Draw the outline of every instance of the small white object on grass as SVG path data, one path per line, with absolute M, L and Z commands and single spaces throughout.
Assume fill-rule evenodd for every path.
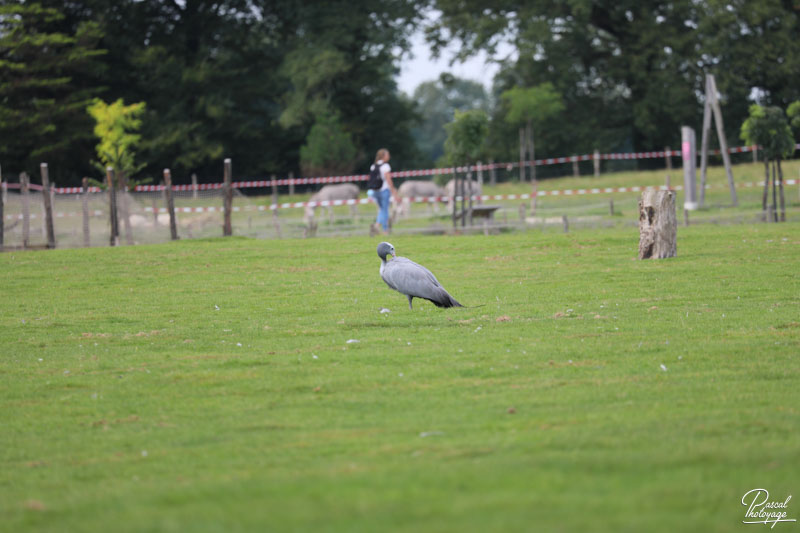
M 380 309 L 380 313 L 383 314 L 389 313 L 391 312 L 390 309 L 381 307 Z
M 345 342 L 348 344 L 359 343 L 360 341 L 356 339 L 349 339 Z
M 663 364 L 661 364 L 660 367 L 662 371 L 667 371 L 667 367 Z
M 216 311 L 220 310 L 220 307 L 219 306 L 215 304 L 214 306 Z

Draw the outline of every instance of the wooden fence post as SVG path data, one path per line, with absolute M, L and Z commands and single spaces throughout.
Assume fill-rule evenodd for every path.
M 281 228 L 278 215 L 278 205 L 276 202 L 274 205 L 274 209 L 272 209 L 272 214 L 273 222 L 277 238 L 282 238 L 281 233 Z M 313 221 L 309 221 L 309 225 L 313 224 Z
M 785 210 L 785 203 L 783 181 L 783 174 L 782 169 L 781 160 L 779 157 L 778 162 L 778 179 L 780 210 L 780 219 L 781 223 L 786 221 Z
M 525 132 L 524 128 L 520 127 L 519 130 L 520 154 L 519 153 L 520 183 L 524 183 L 526 181 L 525 174 Z
M 707 94 L 711 96 L 711 110 L 712 108 L 721 153 L 726 173 L 733 207 L 738 205 L 738 199 L 735 187 L 727 141 L 725 134 L 722 115 L 718 99 L 718 94 L 714 76 L 708 73 L 706 76 L 709 90 Z
M 562 215 L 562 221 L 563 229 L 564 233 L 568 233 L 569 229 L 569 226 L 568 219 L 567 215 Z
M 458 183 L 458 177 L 456 167 L 453 167 L 453 178 L 452 201 L 452 215 L 453 225 L 454 231 L 457 227 L 457 219 L 456 215 L 457 209 Z
M 232 234 L 231 214 L 232 208 L 232 165 L 230 157 L 224 160 L 224 172 L 223 195 L 224 213 L 223 236 L 231 236 Z
M 609 211 L 611 216 L 615 216 L 614 203 L 613 199 L 610 199 L 609 202 Z
M 473 224 L 473 198 L 472 200 L 473 192 L 472 165 L 468 165 L 466 186 L 467 192 L 469 196 L 468 203 L 468 207 L 469 225 L 472 226 Z
M 6 199 L 6 185 L 2 178 L 2 170 L 0 166 L 0 249 L 2 249 L 4 245 L 4 206 Z
M 696 138 L 693 128 L 686 126 L 681 127 L 682 145 L 682 152 L 684 179 L 684 208 L 688 210 L 693 210 L 698 208 L 696 189 Z
M 109 196 L 110 231 L 110 246 L 119 246 L 119 234 L 116 193 L 115 178 L 115 173 L 113 167 L 107 165 L 106 172 L 106 179 Z
M 577 155 L 573 155 L 571 159 L 572 159 L 573 175 L 575 177 L 579 177 L 580 175 L 578 158 Z
M 174 203 L 172 192 L 171 170 L 165 167 L 163 173 L 165 188 L 164 190 L 167 208 L 170 220 L 170 228 L 171 240 L 178 240 L 179 238 L 177 230 Z
M 490 168 L 489 167 L 490 179 L 490 185 L 494 187 L 497 183 L 496 169 L 494 165 L 494 160 L 490 158 L 489 162 Z
M 23 224 L 22 231 L 23 248 L 28 248 L 30 237 L 30 221 L 29 176 L 25 171 L 20 174 L 22 209 Z
M 289 185 L 289 190 L 288 194 L 292 197 L 295 193 L 295 189 L 294 176 L 293 172 L 290 171 L 288 175 Z
M 53 209 L 50 183 L 49 176 L 48 164 L 44 162 L 40 164 L 40 170 L 43 188 L 43 200 L 45 215 L 45 221 L 44 219 L 46 234 L 47 248 L 53 249 L 56 247 L 53 218 Z
M 193 199 L 197 200 L 198 194 L 198 181 L 196 173 L 192 173 L 191 178 L 192 183 Z
M 277 205 L 279 200 L 279 193 L 277 183 L 277 177 L 273 174 L 271 177 L 271 182 L 272 203 Z M 333 206 L 330 206 L 331 220 L 333 216 Z
M 665 149 L 665 161 L 667 172 L 665 180 L 665 185 L 667 189 L 671 188 L 671 176 L 672 168 L 671 149 L 668 145 Z
M 89 180 L 87 176 L 82 179 L 82 192 L 81 196 L 82 206 L 82 223 L 84 246 L 89 247 L 90 245 L 90 235 L 89 212 L 88 202 L 89 186 L 88 184 Z
M 126 174 L 122 171 L 118 177 L 118 183 L 119 187 L 118 191 L 120 196 L 118 206 L 119 210 L 118 213 L 121 218 L 125 234 L 126 244 L 133 245 L 134 243 L 132 228 L 130 220 L 130 209 L 128 181 Z
M 656 190 L 651 189 L 643 192 L 639 201 L 639 229 L 640 233 L 639 250 L 639 259 L 675 257 L 677 252 L 677 225 L 675 201 L 675 195 L 674 191 Z
M 599 150 L 595 149 L 593 153 L 593 161 L 594 173 L 594 177 L 599 177 L 600 175 L 600 155 Z

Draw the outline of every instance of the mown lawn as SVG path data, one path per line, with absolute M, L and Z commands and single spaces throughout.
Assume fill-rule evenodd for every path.
M 403 296 L 388 290 L 378 276 L 377 240 L 368 238 L 255 241 L 241 238 L 183 241 L 167 245 L 0 253 L 0 531 L 682 531 L 728 531 L 766 526 L 744 526 L 743 493 L 761 486 L 777 501 L 799 492 L 800 447 L 800 224 L 679 227 L 678 258 L 643 262 L 635 260 L 639 236 L 634 228 L 561 233 L 532 231 L 492 236 L 394 236 L 397 252 L 427 265 L 458 300 L 474 308 L 441 310 L 419 300 L 410 312 Z M 799 518 L 800 503 L 789 501 L 788 518 Z

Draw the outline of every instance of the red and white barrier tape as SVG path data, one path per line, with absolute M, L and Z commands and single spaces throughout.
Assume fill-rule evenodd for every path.
M 374 202 L 366 197 L 360 199 L 340 200 L 313 202 L 289 202 L 277 204 L 252 206 L 233 206 L 233 212 L 250 211 L 264 212 L 283 209 L 353 205 L 364 205 Z M 537 191 L 537 197 L 556 196 L 572 196 L 619 193 L 639 192 L 655 188 L 647 186 L 635 186 L 631 187 L 616 187 L 581 189 L 543 190 Z M 528 193 L 517 194 L 472 196 L 474 200 L 489 201 L 529 200 L 533 194 Z M 176 207 L 175 212 L 182 213 L 223 212 L 223 208 L 215 206 L 205 206 L 203 207 Z M 449 197 L 443 196 L 436 197 L 416 197 L 408 199 L 413 203 L 432 203 L 449 201 Z M 745 182 L 735 185 L 739 188 L 763 187 L 764 182 Z M 58 218 L 80 216 L 79 212 L 72 212 L 64 213 L 60 212 L 54 215 Z M 785 179 L 784 185 L 800 185 L 800 179 Z M 5 216 L 6 220 L 22 219 L 22 214 Z M 104 211 L 94 210 L 92 216 L 104 216 Z M 167 213 L 167 208 L 156 208 L 158 213 Z M 144 212 L 153 213 L 153 207 L 145 207 Z M 683 186 L 679 185 L 671 189 L 679 191 L 683 190 Z M 36 213 L 31 213 L 30 218 L 37 218 Z M 666 187 L 662 186 L 657 188 L 665 191 Z M 455 201 L 461 201 L 460 195 Z
M 534 166 L 543 166 L 593 160 L 627 160 L 646 159 L 683 156 L 679 149 L 669 151 L 655 151 L 632 153 L 587 154 L 564 157 L 539 159 L 534 161 L 526 161 L 521 164 L 527 167 Z M 345 176 L 335 176 L 245 181 L 231 183 L 233 188 L 262 188 L 279 186 L 342 183 L 366 181 L 369 175 L 347 175 Z M 392 176 L 400 178 L 430 176 L 468 171 L 466 166 L 452 168 L 424 169 L 392 172 Z M 209 184 L 197 184 L 173 185 L 173 191 L 201 191 L 222 189 L 224 185 L 219 182 Z M 504 168 L 509 171 L 520 166 L 520 162 L 508 162 L 476 165 L 472 166 L 472 170 L 479 171 Z M 134 192 L 159 192 L 164 190 L 164 185 L 139 185 L 134 188 Z M 56 187 L 53 191 L 57 194 L 79 194 L 83 192 L 82 187 Z M 728 153 L 744 153 L 753 151 L 753 146 L 730 147 Z M 103 192 L 100 187 L 89 187 L 88 192 L 94 193 Z M 7 188 L 20 189 L 20 183 L 7 183 Z M 41 191 L 42 185 L 30 184 L 30 190 Z M 722 154 L 720 149 L 709 151 L 713 155 Z M 800 143 L 795 147 L 800 150 Z

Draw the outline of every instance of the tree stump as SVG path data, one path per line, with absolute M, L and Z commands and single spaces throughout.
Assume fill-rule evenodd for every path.
M 666 190 L 648 190 L 642 193 L 639 203 L 639 228 L 640 232 L 639 253 L 639 259 L 675 257 L 677 253 L 677 224 L 675 202 L 675 192 Z

